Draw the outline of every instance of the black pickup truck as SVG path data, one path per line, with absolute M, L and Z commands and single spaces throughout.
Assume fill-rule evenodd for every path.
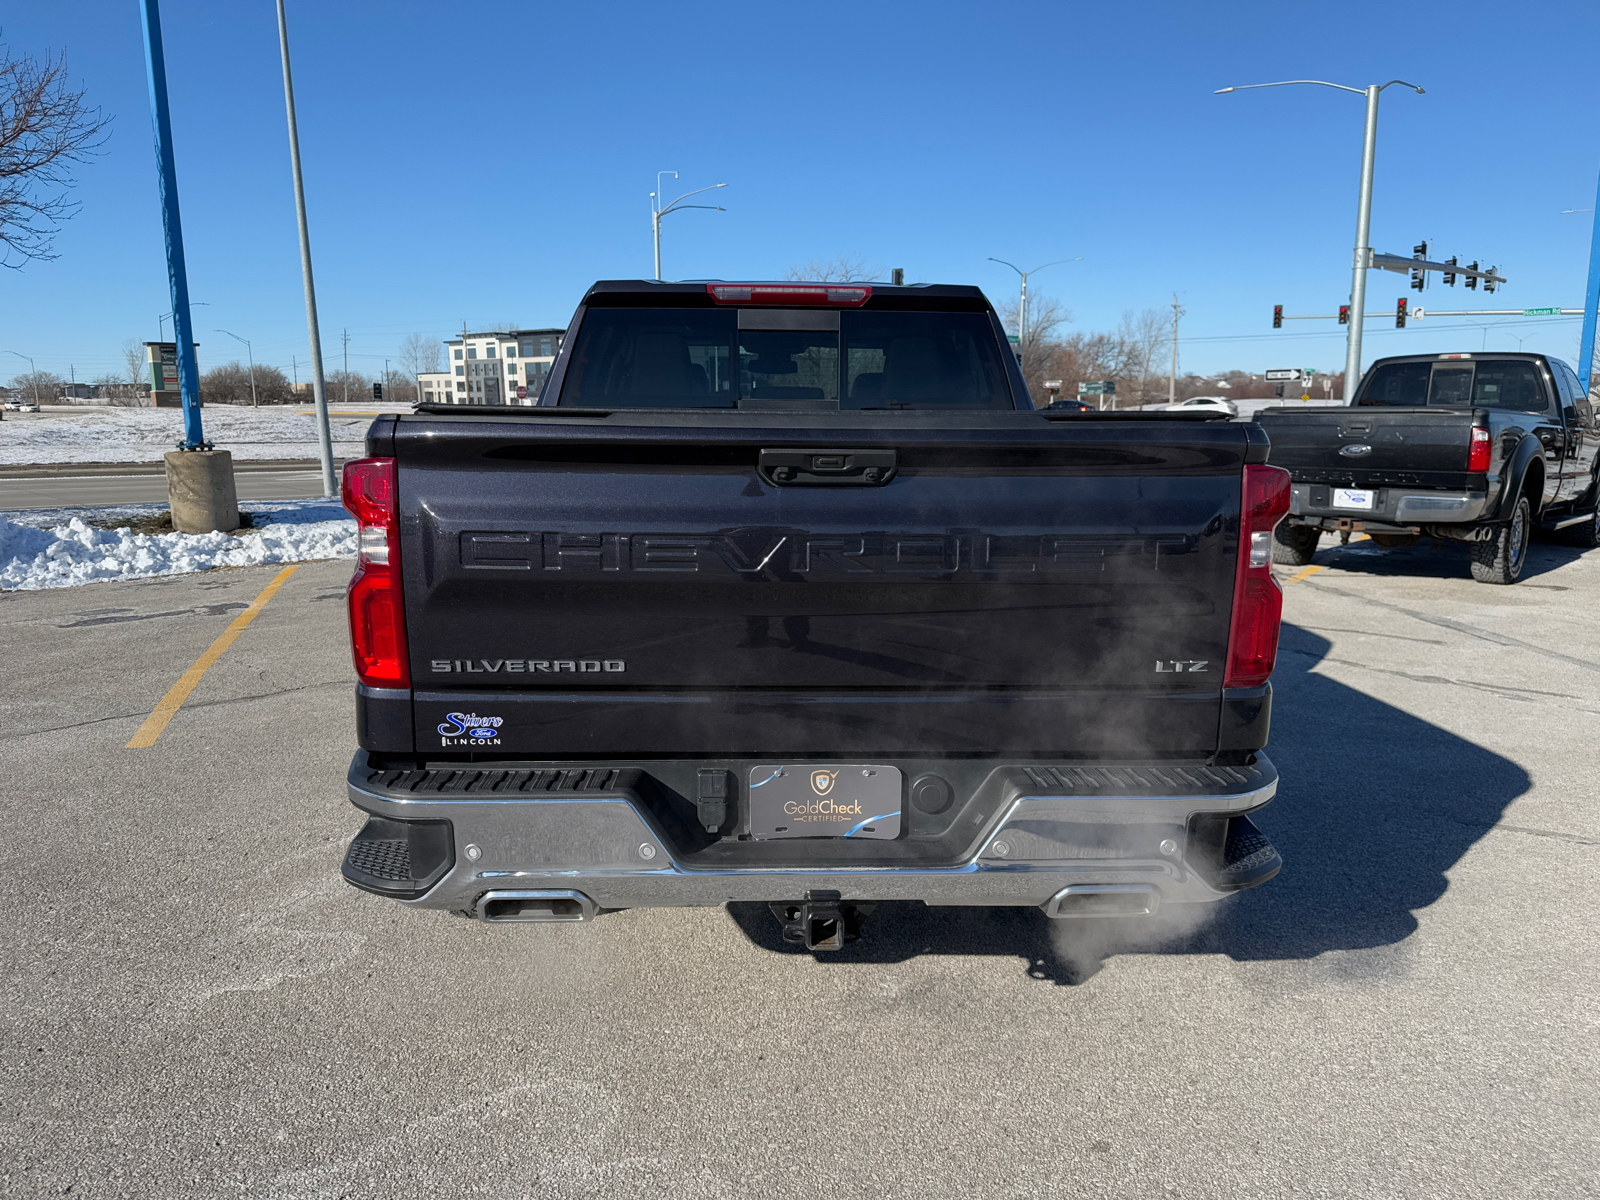
M 1278 775 L 1265 754 L 1281 601 L 1270 563 L 1271 530 L 1288 506 L 1288 474 L 1270 465 L 1261 428 L 1200 415 L 1036 411 L 990 304 L 975 287 L 618 282 L 597 283 L 584 298 L 536 406 L 492 409 L 440 405 L 373 423 L 365 457 L 345 468 L 345 501 L 359 521 L 361 554 L 349 594 L 360 747 L 348 774 L 349 799 L 368 816 L 342 866 L 351 884 L 405 903 L 496 921 L 580 921 L 622 907 L 769 902 L 790 942 L 837 949 L 878 901 L 1040 906 L 1053 917 L 1144 914 L 1164 903 L 1208 903 L 1271 878 L 1281 859 L 1248 816 L 1274 796 Z
M 1400 547 L 1426 536 L 1468 543 L 1474 579 L 1508 585 L 1520 577 L 1533 531 L 1559 532 L 1582 547 L 1594 547 L 1600 539 L 1597 482 L 1600 423 L 1572 368 L 1560 360 L 1530 353 L 1455 353 L 1384 358 L 1369 368 L 1350 406 L 1331 409 L 1268 408 L 1255 418 L 1270 436 L 1275 464 L 1289 469 L 1294 481 L 1290 514 L 1275 532 L 1274 561 L 1296 565 L 1310 562 L 1322 532 L 1365 531 L 1379 546 Z

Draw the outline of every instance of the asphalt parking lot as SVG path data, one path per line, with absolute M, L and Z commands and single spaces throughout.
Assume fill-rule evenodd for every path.
M 1289 584 L 1271 752 L 1284 777 L 1278 800 L 1258 818 L 1288 864 L 1275 882 L 1235 899 L 1198 930 L 1054 925 L 1035 912 L 880 907 L 860 944 L 818 958 L 784 948 L 764 910 L 628 911 L 582 926 L 482 926 L 441 913 L 409 911 L 344 885 L 337 864 L 359 822 L 342 791 L 354 739 L 342 596 L 349 563 L 301 565 L 210 669 L 152 746 L 126 748 L 169 688 L 280 572 L 267 567 L 0 597 L 5 894 L 0 920 L 0 1189 L 4 1194 L 166 1197 L 631 1196 L 1541 1197 L 1595 1195 L 1600 1118 L 1600 927 L 1592 915 L 1600 859 L 1600 554 L 1538 544 L 1517 587 L 1473 584 L 1462 549 L 1327 548 Z

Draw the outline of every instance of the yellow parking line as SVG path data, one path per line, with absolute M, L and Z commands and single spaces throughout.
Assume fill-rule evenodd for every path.
M 146 748 L 155 744 L 173 717 L 198 684 L 203 676 L 254 619 L 298 567 L 296 563 L 281 570 L 258 596 L 226 629 L 172 687 L 160 701 L 125 748 Z
M 1306 568 L 1287 578 L 1284 582 L 1288 583 L 1299 582 L 1324 569 L 1327 564 L 1318 564 Z M 1369 535 L 1362 533 L 1357 533 L 1349 540 L 1353 541 L 1369 540 Z

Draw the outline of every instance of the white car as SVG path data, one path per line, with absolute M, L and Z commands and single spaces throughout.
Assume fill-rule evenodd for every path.
M 21 400 L 11 399 L 4 402 L 3 407 L 4 411 L 21 411 L 23 403 Z
M 1238 417 L 1238 407 L 1234 402 L 1220 396 L 1196 396 L 1174 403 L 1160 406 L 1160 411 L 1192 411 L 1201 410 L 1234 417 Z
M 39 413 L 41 409 L 39 405 L 30 402 L 17 405 L 16 411 L 23 413 Z

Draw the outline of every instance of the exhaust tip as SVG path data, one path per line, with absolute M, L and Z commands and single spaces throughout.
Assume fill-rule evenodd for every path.
M 1047 916 L 1054 918 L 1119 917 L 1154 915 L 1159 903 L 1159 893 L 1149 885 L 1133 884 L 1099 885 L 1087 884 L 1069 886 L 1051 898 L 1044 907 Z
M 598 905 L 583 893 L 569 890 L 488 891 L 479 899 L 476 910 L 477 918 L 490 923 L 510 923 L 514 922 L 567 923 L 593 920 L 598 913 Z

